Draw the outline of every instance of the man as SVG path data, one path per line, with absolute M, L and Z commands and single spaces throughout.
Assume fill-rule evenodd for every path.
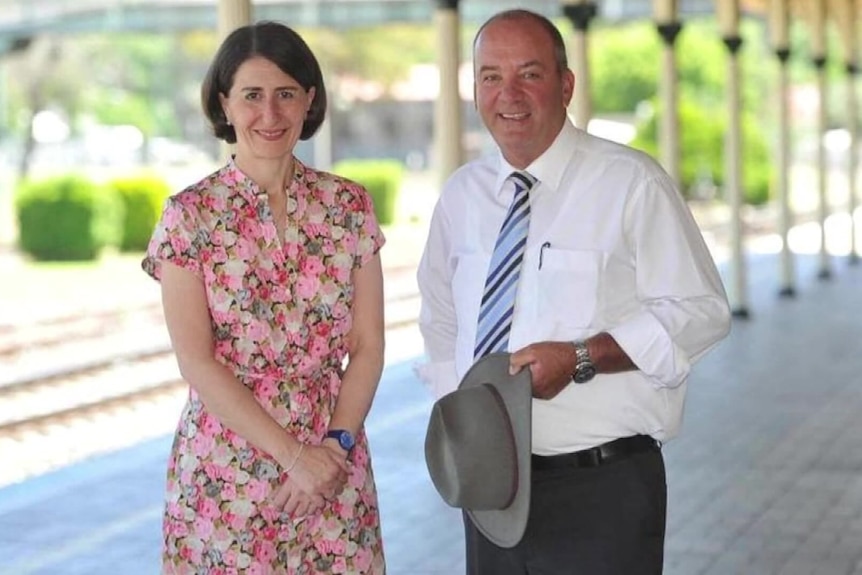
M 492 351 L 511 351 L 510 370 L 531 369 L 533 383 L 532 492 L 530 516 L 523 539 L 511 549 L 494 546 L 466 519 L 467 572 L 474 575 L 545 574 L 644 575 L 662 572 L 666 509 L 666 482 L 660 444 L 676 435 L 681 420 L 687 377 L 693 364 L 729 332 L 729 308 L 720 277 L 693 218 L 671 179 L 652 159 L 632 149 L 588 135 L 571 124 L 566 112 L 575 84 L 560 34 L 548 19 L 523 9 L 497 13 L 479 29 L 473 47 L 476 108 L 500 152 L 465 164 L 448 179 L 436 208 L 418 274 L 422 303 L 420 324 L 430 362 L 424 369 L 438 396 L 452 390 L 475 360 Z M 514 234 L 521 225 L 527 238 Z

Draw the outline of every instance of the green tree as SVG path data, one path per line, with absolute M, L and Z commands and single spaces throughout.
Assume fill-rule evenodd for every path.
M 713 22 L 703 21 L 685 25 L 678 41 L 678 56 L 680 95 L 679 108 L 682 188 L 686 195 L 700 179 L 708 179 L 720 187 L 724 180 L 724 154 L 727 119 L 726 81 L 728 53 Z M 761 95 L 775 89 L 770 85 L 769 61 L 765 45 L 759 40 L 765 32 L 759 22 L 746 22 L 741 31 L 743 43 L 740 55 L 742 72 L 743 140 L 745 159 L 743 166 L 743 194 L 748 203 L 759 204 L 768 200 L 771 167 L 768 144 L 765 134 L 772 121 L 769 104 Z M 657 139 L 657 124 L 659 117 L 657 113 L 638 126 L 638 134 L 633 145 L 655 156 L 658 154 Z M 653 101 L 653 109 L 659 109 Z
M 90 113 L 100 124 L 111 125 L 131 124 L 138 128 L 147 136 L 158 135 L 175 136 L 179 135 L 174 95 L 178 88 L 182 90 L 183 81 L 179 73 L 179 64 L 185 57 L 178 38 L 170 35 L 134 34 L 98 34 L 81 39 L 91 59 L 100 63 L 92 68 L 91 79 L 84 88 Z
M 656 94 L 659 73 L 660 53 L 659 41 L 654 27 L 646 23 L 639 23 L 613 27 L 607 26 L 596 28 L 596 33 L 591 37 L 590 54 L 591 89 L 595 112 L 600 114 L 605 113 L 629 113 L 635 110 L 640 102 L 652 99 Z
M 319 59 L 324 70 L 333 77 L 351 76 L 379 82 L 386 89 L 390 88 L 394 83 L 407 77 L 411 67 L 416 64 L 437 62 L 433 27 L 428 25 L 406 24 L 390 24 L 383 26 L 354 28 L 342 31 L 317 28 L 301 31 Z

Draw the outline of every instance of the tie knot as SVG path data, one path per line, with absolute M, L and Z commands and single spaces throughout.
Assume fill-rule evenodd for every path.
M 514 182 L 516 189 L 529 191 L 537 181 L 537 179 L 529 173 L 525 171 L 516 171 L 511 173 L 507 179 Z

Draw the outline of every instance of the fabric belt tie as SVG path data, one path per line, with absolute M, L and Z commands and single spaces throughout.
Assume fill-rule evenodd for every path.
M 636 435 L 630 437 L 622 438 L 588 449 L 571 453 L 551 456 L 532 455 L 532 469 L 537 471 L 595 467 L 623 459 L 632 455 L 653 451 L 660 451 L 661 443 L 648 435 Z

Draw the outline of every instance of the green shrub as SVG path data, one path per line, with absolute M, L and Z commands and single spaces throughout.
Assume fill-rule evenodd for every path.
M 17 216 L 20 248 L 35 259 L 43 261 L 82 261 L 96 259 L 103 247 L 116 244 L 119 239 L 119 226 L 122 215 L 122 205 L 111 188 L 98 185 L 85 177 L 76 175 L 65 175 L 37 181 L 28 181 L 21 184 L 15 196 L 15 210 Z
M 681 164 L 680 169 L 681 186 L 684 196 L 689 199 L 696 183 L 704 178 L 711 179 L 719 189 L 723 189 L 725 174 L 724 160 L 726 128 L 726 119 L 723 114 L 686 98 L 681 98 L 679 110 Z M 772 165 L 770 161 L 768 145 L 755 117 L 750 113 L 743 113 L 742 122 L 742 177 L 743 201 L 748 204 L 759 205 L 768 201 Z M 657 129 L 660 114 L 655 114 L 639 126 L 631 145 L 658 158 Z
M 400 162 L 393 160 L 346 160 L 337 163 L 333 168 L 333 172 L 363 185 L 369 193 L 374 204 L 375 215 L 381 225 L 388 225 L 395 222 L 397 209 L 398 198 L 404 174 L 404 167 Z
M 156 174 L 139 174 L 141 175 L 118 178 L 111 181 L 110 185 L 117 193 L 124 206 L 124 218 L 122 222 L 119 246 L 120 250 L 125 252 L 140 251 L 146 250 L 150 238 L 160 215 L 164 202 L 170 193 L 170 187 L 166 181 Z

